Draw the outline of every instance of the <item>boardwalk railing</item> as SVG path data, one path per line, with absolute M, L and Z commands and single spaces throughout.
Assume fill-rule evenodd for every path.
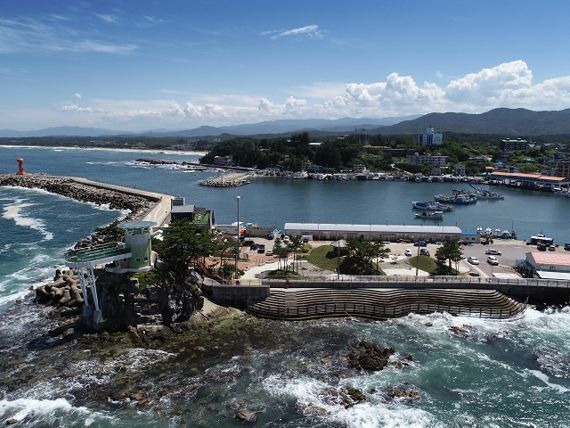
M 293 307 L 287 307 L 263 302 L 248 308 L 249 312 L 262 317 L 285 319 L 306 318 L 316 318 L 330 316 L 345 316 L 349 315 L 366 317 L 378 319 L 400 317 L 411 313 L 424 314 L 437 312 L 441 313 L 445 312 L 456 315 L 473 316 L 481 318 L 501 319 L 510 318 L 523 312 L 526 305 L 514 308 L 490 308 L 436 304 L 413 304 L 393 306 L 385 306 L 372 304 L 347 302 L 343 303 L 329 303 L 300 305 Z
M 263 279 L 261 284 L 273 287 L 326 287 L 335 288 L 335 285 L 341 288 L 379 288 L 400 287 L 439 288 L 449 286 L 476 287 L 481 286 L 487 288 L 492 288 L 498 286 L 512 286 L 557 288 L 570 289 L 570 281 L 566 280 L 528 279 L 523 278 L 517 279 L 490 278 L 472 277 L 442 276 L 423 277 L 407 276 L 366 276 L 342 277 L 331 279 L 323 279 L 307 277 L 301 280 Z

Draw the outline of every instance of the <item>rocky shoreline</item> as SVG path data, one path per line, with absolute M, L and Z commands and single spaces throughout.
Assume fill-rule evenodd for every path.
M 129 211 L 127 218 L 130 220 L 138 220 L 143 218 L 146 214 L 157 202 L 141 196 L 123 193 L 119 191 L 105 188 L 100 188 L 77 182 L 70 178 L 53 176 L 41 174 L 30 174 L 25 176 L 11 175 L 0 175 L 0 186 L 15 186 L 33 189 L 34 188 L 44 190 L 52 193 L 71 198 L 78 201 L 92 203 L 99 205 L 107 205 L 112 209 Z

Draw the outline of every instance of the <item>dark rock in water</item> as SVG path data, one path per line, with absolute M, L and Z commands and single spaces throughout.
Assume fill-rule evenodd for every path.
M 9 426 L 10 425 L 14 425 L 18 423 L 19 421 L 18 419 L 14 418 L 10 418 L 5 421 L 5 425 Z
M 428 327 L 432 327 L 433 325 L 433 323 L 428 321 L 429 322 L 425 322 L 424 325 L 424 326 Z
M 346 386 L 345 389 L 346 392 L 349 396 L 355 403 L 356 404 L 367 400 L 367 398 L 365 394 L 359 389 L 351 386 Z
M 339 405 L 345 408 L 349 408 L 362 402 L 367 401 L 366 395 L 359 389 L 349 385 L 338 389 L 331 387 L 324 390 L 319 394 L 321 399 L 326 403 L 330 405 Z
M 303 415 L 304 416 L 311 416 L 315 415 L 318 416 L 325 416 L 329 413 L 324 407 L 311 403 L 306 404 L 298 403 L 298 407 Z
M 447 329 L 453 334 L 465 337 L 469 336 L 470 332 L 469 327 L 464 325 L 462 326 L 452 326 Z
M 411 401 L 416 400 L 420 398 L 420 393 L 414 386 L 404 383 L 404 384 L 397 386 L 391 388 L 388 393 L 389 398 L 394 399 L 402 399 Z
M 350 367 L 373 371 L 382 370 L 388 363 L 390 356 L 394 354 L 395 352 L 394 348 L 390 347 L 382 347 L 374 343 L 366 341 L 362 341 L 347 354 L 347 360 Z
M 257 420 L 257 413 L 259 412 L 249 410 L 246 408 L 240 408 L 236 410 L 235 414 L 235 418 L 246 422 L 255 423 Z

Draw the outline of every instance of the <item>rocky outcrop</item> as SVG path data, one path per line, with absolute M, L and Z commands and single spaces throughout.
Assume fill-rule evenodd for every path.
M 347 362 L 350 367 L 372 371 L 382 370 L 389 363 L 389 359 L 395 352 L 394 348 L 390 347 L 382 347 L 374 343 L 366 341 L 361 341 L 354 347 L 353 347 L 347 355 Z
M 406 401 L 412 401 L 420 399 L 420 392 L 414 386 L 404 383 L 404 384 L 392 387 L 387 394 L 390 399 L 398 399 Z
M 323 402 L 329 405 L 339 405 L 345 408 L 349 408 L 362 402 L 367 401 L 366 395 L 359 389 L 349 385 L 337 389 L 337 388 L 332 387 L 324 389 L 319 395 Z
M 109 331 L 127 331 L 131 326 L 146 325 L 141 331 L 146 338 L 156 339 L 165 337 L 173 333 L 171 326 L 190 321 L 193 314 L 202 308 L 204 300 L 199 289 L 196 285 L 189 283 L 177 285 L 166 285 L 156 284 L 140 289 L 138 281 L 127 274 L 109 273 L 102 269 L 96 271 L 97 292 L 104 321 L 100 328 Z M 84 304 L 79 278 L 75 272 L 70 270 L 62 272 L 58 270 L 54 278 L 53 282 L 35 289 L 37 303 L 56 306 L 61 309 L 78 309 Z M 87 288 L 88 304 L 94 306 L 91 290 Z M 166 326 L 166 329 L 152 329 L 152 326 Z M 62 312 L 62 315 L 72 315 L 78 312 Z
M 79 201 L 94 203 L 100 205 L 108 205 L 111 209 L 130 210 L 129 219 L 141 219 L 146 213 L 156 202 L 141 196 L 124 193 L 119 191 L 105 188 L 100 188 L 77 182 L 69 178 L 44 175 L 40 174 L 32 174 L 23 176 L 13 175 L 0 175 L 0 186 L 18 186 L 28 188 L 36 188 L 45 190 L 49 192 L 72 198 Z

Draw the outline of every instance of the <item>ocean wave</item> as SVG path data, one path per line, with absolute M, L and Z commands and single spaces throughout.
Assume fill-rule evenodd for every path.
M 22 213 L 22 209 L 36 205 L 32 203 L 26 203 L 24 199 L 16 198 L 13 203 L 4 206 L 2 218 L 14 221 L 17 226 L 24 227 L 38 231 L 44 236 L 44 241 L 52 240 L 54 237 L 53 233 L 49 232 L 46 228 L 44 221 L 40 219 L 26 216 Z
M 0 400 L 0 419 L 5 420 L 11 420 L 15 423 L 23 423 L 27 426 L 33 426 L 60 425 L 62 422 L 62 415 L 66 421 L 78 424 L 82 421 L 81 425 L 88 426 L 87 422 L 93 423 L 96 418 L 110 419 L 101 413 L 91 411 L 85 407 L 75 407 L 67 400 L 63 398 L 58 398 L 51 400 L 47 399 L 25 398 L 19 398 L 14 400 L 10 400 L 4 399 Z
M 544 383 L 549 388 L 561 394 L 565 393 L 570 391 L 570 389 L 567 388 L 561 385 L 553 383 L 549 381 L 549 376 L 537 370 L 527 370 L 528 374 L 529 373 Z
M 364 402 L 345 409 L 343 405 L 331 404 L 324 396 L 323 391 L 330 390 L 331 386 L 318 380 L 309 378 L 293 378 L 277 375 L 270 375 L 263 382 L 264 389 L 273 396 L 280 398 L 294 398 L 297 407 L 303 414 L 303 409 L 318 409 L 322 410 L 319 417 L 345 426 L 363 428 L 382 426 L 388 428 L 404 427 L 417 428 L 441 426 L 430 413 L 421 409 L 408 407 L 398 403 L 383 403 L 370 396 L 370 401 Z

